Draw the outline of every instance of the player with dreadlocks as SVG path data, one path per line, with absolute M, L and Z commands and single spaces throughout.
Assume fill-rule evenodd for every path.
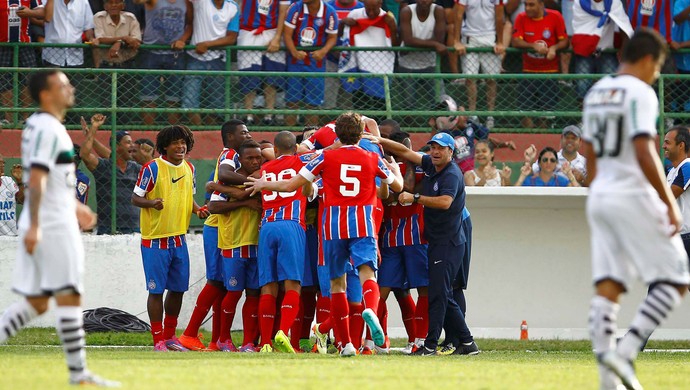
M 208 209 L 199 207 L 194 201 L 193 196 L 196 190 L 194 165 L 185 160 L 187 153 L 191 151 L 194 144 L 193 134 L 187 126 L 176 125 L 163 128 L 157 135 L 156 148 L 160 156 L 142 167 L 132 198 L 132 204 L 141 208 L 140 221 L 142 239 L 141 247 L 146 284 L 149 294 L 147 305 L 155 351 L 186 351 L 174 335 L 184 292 L 188 290 L 190 269 L 189 258 L 185 237 L 192 213 L 201 218 L 209 216 Z M 168 289 L 164 305 L 163 294 Z M 162 320 L 165 305 L 165 321 Z

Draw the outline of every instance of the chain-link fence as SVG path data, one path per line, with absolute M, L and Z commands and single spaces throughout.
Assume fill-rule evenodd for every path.
M 222 147 L 217 131 L 223 121 L 233 118 L 245 119 L 252 131 L 301 130 L 303 126 L 324 124 L 331 121 L 344 110 L 355 110 L 377 119 L 395 119 L 408 132 L 430 132 L 430 119 L 458 114 L 439 104 L 442 95 L 451 96 L 465 111 L 464 116 L 485 124 L 495 133 L 556 133 L 566 125 L 580 122 L 582 95 L 600 75 L 590 74 L 592 62 L 609 72 L 616 69 L 616 56 L 610 53 L 588 59 L 589 63 L 573 61 L 569 69 L 583 74 L 524 73 L 522 64 L 523 51 L 511 49 L 503 56 L 493 54 L 491 48 L 473 48 L 460 61 L 462 74 L 448 74 L 448 56 L 413 48 L 334 48 L 326 58 L 314 62 L 319 71 L 310 65 L 301 71 L 286 71 L 289 60 L 283 52 L 267 54 L 261 47 L 231 47 L 194 57 L 194 46 L 178 52 L 162 46 L 142 46 L 136 51 L 114 57 L 109 52 L 108 46 L 24 44 L 0 44 L 1 55 L 12 57 L 13 67 L 0 69 L 2 100 L 0 119 L 4 128 L 0 142 L 0 149 L 9 169 L 19 158 L 21 128 L 26 117 L 35 110 L 25 90 L 26 78 L 39 66 L 60 66 L 76 88 L 76 104 L 64 121 L 74 141 L 82 147 L 81 182 L 76 189 L 99 215 L 98 233 L 138 231 L 138 210 L 130 205 L 130 195 L 140 167 L 150 156 L 156 130 L 169 123 L 184 123 L 196 131 L 197 183 L 204 183 L 211 173 L 216 155 Z M 663 113 L 659 125 L 687 118 L 690 107 L 690 77 L 676 74 L 662 75 L 657 86 Z M 257 64 L 273 64 L 270 71 L 257 69 Z M 199 191 L 197 202 L 203 203 L 203 191 Z

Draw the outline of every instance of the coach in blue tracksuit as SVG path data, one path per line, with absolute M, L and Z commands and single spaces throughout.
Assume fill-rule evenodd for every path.
M 414 354 L 419 355 L 435 355 L 439 338 L 445 322 L 447 332 L 459 338 L 463 353 L 470 354 L 470 350 L 478 352 L 460 307 L 453 297 L 453 285 L 463 266 L 466 252 L 467 239 L 463 222 L 463 211 L 465 207 L 465 187 L 462 173 L 457 165 L 452 161 L 455 150 L 455 141 L 451 135 L 444 133 L 438 133 L 427 143 L 431 146 L 430 155 L 420 155 L 395 142 L 383 139 L 379 141 L 389 152 L 421 166 L 425 173 L 421 193 L 412 194 L 407 192 L 400 193 L 398 200 L 401 204 L 419 203 L 424 206 L 424 235 L 428 242 L 429 290 L 429 327 L 427 337 L 423 348 L 419 348 Z

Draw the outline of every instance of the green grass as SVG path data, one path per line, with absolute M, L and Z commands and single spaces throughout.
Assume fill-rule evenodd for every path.
M 292 356 L 279 354 L 159 353 L 136 347 L 149 345 L 149 335 L 113 334 L 92 334 L 87 337 L 91 345 L 128 345 L 128 348 L 92 348 L 88 350 L 89 367 L 100 375 L 123 382 L 125 388 L 148 389 L 283 388 L 404 389 L 408 388 L 451 389 L 597 389 L 597 371 L 588 341 L 553 341 L 477 340 L 483 352 L 475 357 L 454 356 L 417 358 L 395 354 L 388 356 L 362 356 L 348 359 L 310 354 Z M 11 346 L 0 347 L 0 389 L 66 389 L 67 374 L 60 348 L 44 346 L 58 344 L 54 332 L 48 329 L 28 329 L 11 341 Z M 648 389 L 685 389 L 690 368 L 690 353 L 642 353 L 637 366 L 640 379 Z M 650 342 L 650 348 L 689 348 L 689 341 Z M 402 339 L 393 344 L 402 345 Z

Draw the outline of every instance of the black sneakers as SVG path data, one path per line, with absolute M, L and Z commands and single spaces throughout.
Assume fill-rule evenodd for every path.
M 436 355 L 436 351 L 434 350 L 428 349 L 427 347 L 423 346 L 418 348 L 415 352 L 411 353 L 410 356 L 429 356 Z
M 473 340 L 470 344 L 465 344 L 461 343 L 454 352 L 453 354 L 458 355 L 476 355 L 480 353 L 480 351 L 477 345 Z

